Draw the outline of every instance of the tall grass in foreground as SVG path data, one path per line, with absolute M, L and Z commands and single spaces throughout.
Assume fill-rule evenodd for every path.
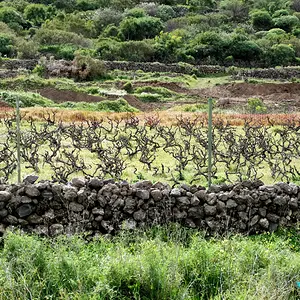
M 145 232 L 123 233 L 114 238 L 100 237 L 90 242 L 78 237 L 60 237 L 54 240 L 18 233 L 8 233 L 0 251 L 0 299 L 161 299 L 300 299 L 300 293 L 295 286 L 296 281 L 300 281 L 300 240 L 296 232 L 284 232 L 280 234 L 266 235 L 251 237 L 233 236 L 225 238 L 205 238 L 202 233 L 174 226 L 154 228 Z

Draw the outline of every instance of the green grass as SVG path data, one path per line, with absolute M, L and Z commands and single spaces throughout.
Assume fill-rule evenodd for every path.
M 138 110 L 128 104 L 126 100 L 121 98 L 117 100 L 106 100 L 99 102 L 95 103 L 79 102 L 64 102 L 60 104 L 55 103 L 51 100 L 41 96 L 40 94 L 36 93 L 17 91 L 0 91 L 0 99 L 15 108 L 17 97 L 20 102 L 20 107 L 34 107 L 36 106 L 41 107 L 45 107 L 64 108 L 77 110 L 88 111 L 118 112 L 137 112 Z
M 132 233 L 122 233 L 112 239 L 102 236 L 88 243 L 81 237 L 60 237 L 53 240 L 39 238 L 35 236 L 9 232 L 3 241 L 4 245 L 0 252 L 0 299 L 144 299 L 194 299 L 299 299 L 300 293 L 295 285 L 300 279 L 299 237 L 296 231 L 285 231 L 275 234 L 249 237 L 233 236 L 206 239 L 203 233 L 186 229 L 176 225 L 170 225 Z

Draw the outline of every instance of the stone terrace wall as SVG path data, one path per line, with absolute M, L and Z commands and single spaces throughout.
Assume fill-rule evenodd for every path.
M 141 70 L 145 72 L 167 72 L 189 74 L 195 74 L 193 73 L 202 74 L 213 74 L 222 73 L 226 72 L 226 68 L 219 66 L 201 65 L 177 64 L 168 64 L 144 62 L 144 63 L 135 62 L 109 61 L 104 61 L 105 67 L 109 70 L 113 70 L 117 69 L 127 71 L 136 71 Z M 10 70 L 24 69 L 33 70 L 36 65 L 38 64 L 38 60 L 19 60 L 15 59 L 13 60 L 3 60 L 1 63 L 1 67 Z M 58 67 L 63 65 L 68 66 L 72 65 L 70 61 L 59 60 L 61 61 L 56 61 Z M 53 66 L 53 60 L 52 63 Z
M 300 67 L 284 67 L 280 68 L 275 68 L 259 69 L 255 69 L 249 70 L 249 69 L 233 71 L 233 76 L 244 77 L 260 78 L 273 79 L 283 79 L 300 78 Z
M 1 68 L 4 68 L 10 70 L 25 69 L 29 70 L 33 70 L 38 63 L 38 60 L 34 59 L 22 60 L 16 59 L 13 59 L 9 60 L 5 60 L 1 61 Z
M 145 72 L 168 72 L 175 73 L 204 75 L 205 74 L 211 74 L 226 73 L 226 67 L 207 65 L 200 65 L 178 64 L 165 64 L 154 62 L 156 63 L 149 63 L 127 62 L 109 61 L 105 61 L 104 64 L 108 70 L 113 70 L 117 69 L 127 71 L 131 70 L 132 71 L 136 71 L 141 70 Z
M 300 187 L 293 184 L 279 183 L 269 187 L 260 182 L 246 182 L 230 185 L 213 186 L 210 190 L 206 190 L 202 187 L 183 185 L 179 188 L 171 189 L 168 185 L 160 183 L 153 184 L 149 181 L 143 181 L 131 185 L 126 182 L 116 182 L 112 180 L 86 179 L 75 178 L 67 185 L 53 183 L 46 181 L 34 184 L 35 178 L 30 176 L 21 185 L 0 185 L 0 231 L 3 235 L 7 227 L 16 226 L 26 231 L 46 235 L 54 236 L 61 233 L 70 234 L 77 232 L 89 231 L 94 234 L 100 233 L 113 233 L 121 229 L 133 229 L 140 227 L 171 222 L 179 222 L 186 226 L 220 233 L 229 232 L 255 233 L 276 230 L 278 225 L 287 226 L 294 226 L 300 219 Z
M 109 70 L 115 70 L 117 69 L 125 71 L 136 71 L 141 70 L 145 72 L 164 72 L 188 74 L 206 75 L 207 74 L 218 74 L 222 73 L 239 77 L 267 78 L 274 79 L 283 79 L 300 78 L 300 67 L 295 66 L 293 67 L 271 68 L 259 69 L 233 69 L 229 67 L 210 65 L 195 65 L 175 63 L 176 64 L 164 64 L 156 62 L 143 62 L 109 61 L 104 61 L 105 67 Z M 33 70 L 38 63 L 38 59 L 28 60 L 22 60 L 15 59 L 11 60 L 3 60 L 0 67 L 9 70 L 15 70 L 22 69 Z M 61 61 L 56 61 L 56 65 L 63 68 L 72 66 L 70 61 L 59 60 Z

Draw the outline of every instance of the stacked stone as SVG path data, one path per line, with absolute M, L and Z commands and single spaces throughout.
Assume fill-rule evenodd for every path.
M 246 78 L 250 77 L 255 78 L 279 79 L 284 79 L 299 78 L 300 74 L 300 68 L 298 67 L 287 67 L 283 68 L 271 68 L 261 69 L 241 70 L 237 70 L 232 73 L 233 76 L 238 76 L 235 78 L 240 78 L 244 77 Z
M 184 184 L 177 188 L 171 188 L 167 184 L 142 181 L 131 185 L 125 181 L 117 182 L 110 180 L 75 178 L 67 185 L 54 183 L 47 181 L 35 182 L 38 178 L 34 176 L 28 176 L 21 185 L 0 185 L 0 233 L 4 233 L 6 229 L 12 226 L 22 228 L 24 231 L 53 236 L 60 234 L 71 234 L 85 232 L 92 234 L 105 233 L 112 233 L 124 229 L 132 229 L 172 222 L 177 222 L 185 226 L 202 229 L 212 233 L 219 233 L 238 232 L 250 234 L 276 230 L 280 226 L 294 226 L 300 219 L 300 188 L 294 184 L 280 183 L 271 186 L 265 185 L 259 181 L 253 182 L 247 181 L 231 185 L 214 186 L 207 190 L 200 186 L 189 186 Z

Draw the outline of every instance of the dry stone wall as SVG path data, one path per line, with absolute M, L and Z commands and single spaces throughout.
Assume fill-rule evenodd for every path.
M 300 67 L 283 67 L 281 68 L 277 68 L 255 69 L 246 69 L 236 70 L 232 71 L 232 75 L 238 77 L 238 79 L 245 78 L 251 78 L 272 79 L 285 79 L 289 80 L 293 78 L 298 79 L 296 78 L 300 78 Z
M 290 67 L 251 69 L 244 69 L 213 65 L 195 65 L 179 63 L 170 64 L 166 64 L 155 62 L 138 62 L 116 61 L 104 61 L 104 64 L 107 70 L 117 70 L 130 71 L 134 72 L 140 70 L 147 72 L 164 72 L 201 75 L 214 74 L 219 74 L 221 73 L 231 75 L 240 78 L 258 78 L 281 79 L 300 78 L 300 67 L 294 66 Z M 39 62 L 37 59 L 25 60 L 11 59 L 13 60 L 5 60 L 1 61 L 1 68 L 12 71 L 20 69 L 33 70 Z M 57 73 L 64 75 L 69 72 L 72 66 L 72 62 L 63 60 L 51 60 L 51 65 L 49 62 L 49 73 L 51 74 L 54 65 L 56 69 L 54 75 Z M 6 74 L 7 76 L 0 74 L 0 77 L 13 77 L 17 75 L 13 72 Z
M 203 229 L 213 233 L 239 232 L 249 234 L 267 231 L 275 231 L 279 225 L 286 226 L 294 226 L 300 219 L 300 188 L 294 184 L 280 183 L 271 186 L 265 185 L 261 181 L 252 182 L 248 181 L 231 185 L 214 186 L 207 190 L 200 186 L 189 186 L 184 184 L 177 188 L 171 188 L 168 184 L 158 183 L 153 184 L 149 181 L 142 181 L 131 185 L 126 182 L 116 182 L 108 180 L 74 178 L 70 184 L 66 185 L 44 181 L 34 183 L 37 178 L 29 175 L 21 185 L 0 184 L 0 231 L 2 235 L 10 227 L 19 227 L 28 232 L 34 232 L 42 235 L 53 236 L 60 234 L 72 234 L 82 232 L 88 232 L 92 234 L 105 233 L 113 233 L 122 229 L 132 229 L 159 224 L 165 224 L 169 222 L 178 222 L 187 227 Z

